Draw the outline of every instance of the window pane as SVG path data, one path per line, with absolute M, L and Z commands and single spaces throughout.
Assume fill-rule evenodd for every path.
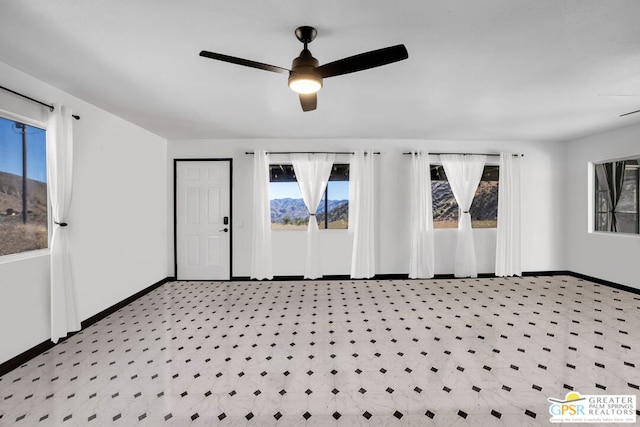
M 610 215 L 607 213 L 598 213 L 596 216 L 596 231 L 608 231 L 609 229 L 609 219 Z
M 497 228 L 498 196 L 498 180 L 495 181 L 481 181 L 477 189 L 470 209 L 470 213 L 472 218 L 472 228 Z
M 616 213 L 615 215 L 617 227 L 617 231 L 621 233 L 638 233 L 638 214 Z
M 474 197 L 470 210 L 473 228 L 495 228 L 497 224 L 499 166 L 485 166 L 481 180 Z M 434 228 L 458 228 L 458 205 L 452 192 L 443 167 L 438 164 L 431 167 L 433 211 Z
M 48 232 L 46 168 L 46 135 L 44 130 L 6 119 L 0 117 L 0 256 L 44 248 L 48 247 Z M 23 164 L 23 142 L 27 161 Z M 26 165 L 26 178 L 24 171 Z
M 289 229 L 291 230 L 307 228 L 309 217 L 308 211 L 304 203 L 298 184 L 295 182 L 270 182 L 270 191 L 271 221 L 273 230 Z
M 292 165 L 270 165 L 270 191 L 271 221 L 273 230 L 303 230 L 307 228 L 309 215 L 301 194 Z M 319 228 L 346 229 L 348 226 L 349 164 L 335 164 L 332 169 L 328 185 L 316 212 L 315 220 L 317 220 Z M 328 213 L 325 219 L 325 206 Z
M 333 181 L 329 180 L 326 195 L 328 195 L 327 205 L 328 213 L 326 223 L 326 228 L 333 229 L 347 229 L 348 225 L 349 181 Z M 325 198 L 324 195 L 317 212 L 317 218 L 321 228 L 325 228 Z
M 594 231 L 629 233 L 636 234 L 640 233 L 639 214 L 640 197 L 639 193 L 640 169 L 638 158 L 594 165 L 595 172 L 594 195 L 595 199 L 594 220 Z M 619 197 L 616 204 L 615 195 L 620 190 Z M 615 207 L 614 212 L 610 212 L 612 203 Z M 611 204 L 609 200 L 609 194 L 613 194 Z
M 621 212 L 629 212 L 633 213 L 636 212 L 636 207 L 638 203 L 638 168 L 634 165 L 627 165 L 625 168 L 623 185 L 619 201 L 616 207 L 616 211 Z
M 608 207 L 608 192 L 598 191 L 596 195 L 596 206 L 597 212 L 601 213 L 608 212 L 609 208 Z
M 458 220 L 458 205 L 452 192 L 449 184 L 445 177 L 445 180 L 432 180 L 433 222 L 434 220 L 434 228 L 456 228 Z

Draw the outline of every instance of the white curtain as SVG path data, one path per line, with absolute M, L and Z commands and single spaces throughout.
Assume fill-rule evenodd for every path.
M 253 200 L 253 227 L 252 250 L 251 278 L 260 280 L 273 278 L 272 248 L 271 237 L 271 224 L 270 203 L 269 184 L 270 180 L 269 173 L 269 164 L 267 153 L 263 150 L 256 150 L 254 154 Z
M 73 151 L 72 111 L 66 107 L 55 104 L 54 109 L 49 115 L 46 134 L 47 156 L 47 185 L 52 213 L 53 225 L 50 247 L 51 336 L 51 340 L 55 343 L 61 338 L 66 337 L 67 333 L 80 330 L 81 326 L 77 307 L 75 287 L 72 278 L 69 241 L 67 226 L 67 216 L 71 200 L 72 189 Z
M 441 155 L 440 158 L 449 183 L 459 208 L 458 229 L 454 275 L 458 277 L 477 277 L 477 267 L 471 221 L 469 210 L 482 175 L 486 156 L 480 155 Z
M 354 153 L 349 172 L 349 228 L 353 233 L 353 242 L 351 272 L 351 278 L 372 278 L 375 274 L 375 236 L 374 177 L 374 157 L 372 151 L 365 152 L 359 151 Z
M 514 156 L 510 153 L 504 153 L 500 154 L 499 179 L 498 206 L 497 238 L 495 276 L 521 276 L 521 229 L 520 162 L 520 156 Z
M 333 163 L 335 158 L 335 154 L 308 154 L 296 153 L 291 155 L 292 162 L 297 181 L 301 191 L 303 199 L 309 213 L 309 222 L 307 232 L 307 238 L 304 273 L 304 278 L 314 279 L 322 276 L 322 266 L 320 252 L 319 231 L 315 213 L 321 200 L 329 179 Z
M 432 278 L 435 272 L 434 261 L 434 241 L 431 179 L 429 153 L 415 152 L 412 155 L 411 210 L 411 241 L 409 265 L 409 278 Z

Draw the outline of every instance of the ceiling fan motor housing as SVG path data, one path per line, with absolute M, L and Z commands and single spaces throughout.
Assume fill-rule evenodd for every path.
M 297 92 L 302 93 L 313 93 L 323 87 L 322 78 L 315 70 L 319 65 L 318 60 L 312 56 L 311 52 L 306 48 L 301 51 L 299 56 L 293 60 L 288 81 L 290 87 Z

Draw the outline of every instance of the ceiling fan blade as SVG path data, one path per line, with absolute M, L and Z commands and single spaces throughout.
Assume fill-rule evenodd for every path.
M 299 94 L 300 101 L 302 108 L 304 112 L 315 110 L 317 107 L 317 93 L 313 93 L 309 94 Z
M 290 71 L 288 69 L 258 62 L 245 59 L 222 54 L 206 51 L 202 50 L 199 55 L 203 57 L 209 58 L 244 66 L 260 69 L 273 72 L 280 73 L 289 74 Z
M 623 114 L 622 114 L 618 117 L 622 117 L 633 114 L 638 113 L 640 112 L 640 110 L 637 110 L 633 111 Z
M 408 58 L 408 53 L 406 47 L 400 44 L 352 56 L 319 66 L 315 70 L 320 76 L 324 78 L 341 75 L 364 70 L 384 65 L 403 60 Z

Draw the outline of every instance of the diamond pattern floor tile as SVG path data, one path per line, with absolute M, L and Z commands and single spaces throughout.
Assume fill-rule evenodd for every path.
M 288 426 L 395 425 L 548 425 L 548 398 L 576 390 L 583 394 L 636 394 L 640 384 L 640 296 L 567 276 L 449 280 L 388 280 L 252 282 L 169 282 L 0 378 L 0 426 L 199 425 Z

